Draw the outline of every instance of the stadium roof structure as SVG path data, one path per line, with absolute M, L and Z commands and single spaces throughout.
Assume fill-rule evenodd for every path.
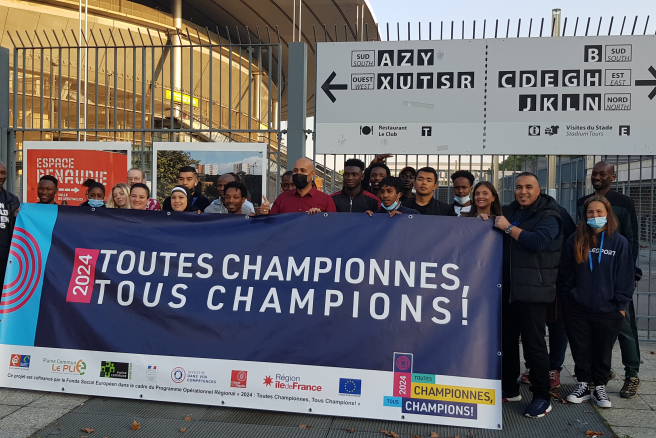
M 284 121 L 287 112 L 286 103 L 287 52 L 289 42 L 298 41 L 299 23 L 298 1 L 294 0 L 182 0 L 182 19 L 214 32 L 218 29 L 221 37 L 228 37 L 226 27 L 229 29 L 233 44 L 240 37 L 243 44 L 249 40 L 253 43 L 258 42 L 258 30 L 260 40 L 265 43 L 269 42 L 266 27 L 270 30 L 272 43 L 277 41 L 276 28 L 279 33 L 283 51 L 282 73 L 282 92 L 281 115 Z M 316 46 L 315 39 L 319 42 L 369 40 L 379 40 L 376 18 L 368 0 L 301 0 L 302 4 L 301 18 L 300 22 L 301 40 L 308 44 L 308 115 L 313 114 L 315 88 L 314 83 Z M 136 3 L 155 8 L 165 12 L 171 12 L 171 0 L 131 0 Z

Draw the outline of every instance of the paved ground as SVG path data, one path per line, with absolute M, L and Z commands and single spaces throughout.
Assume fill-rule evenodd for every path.
M 608 384 L 613 408 L 601 411 L 588 404 L 572 405 L 555 402 L 553 412 L 544 419 L 530 420 L 519 416 L 524 403 L 514 403 L 504 406 L 504 431 L 494 431 L 430 426 L 404 423 L 248 410 L 241 409 L 80 396 L 0 388 L 0 438 L 53 437 L 61 438 L 128 437 L 242 437 L 249 436 L 318 438 L 323 437 L 382 438 L 381 430 L 393 431 L 400 435 L 428 437 L 435 431 L 441 437 L 502 437 L 506 438 L 543 437 L 584 437 L 588 430 L 605 433 L 604 438 L 615 435 L 619 438 L 656 438 L 656 353 L 656 343 L 641 343 L 643 362 L 641 370 L 642 385 L 637 398 L 628 401 L 619 397 L 623 373 L 618 348 L 614 350 L 613 365 L 619 377 Z M 573 361 L 568 354 L 563 372 L 563 395 L 573 388 Z M 135 419 L 143 426 L 136 432 L 130 431 L 130 425 Z M 80 430 L 87 427 L 95 429 L 92 435 Z M 522 391 L 527 395 L 527 387 L 523 385 Z M 350 434 L 346 429 L 356 429 Z M 184 420 L 189 414 L 191 421 Z

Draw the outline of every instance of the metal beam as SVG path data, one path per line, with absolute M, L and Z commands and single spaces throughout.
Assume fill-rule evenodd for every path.
M 287 140 L 287 166 L 290 170 L 296 160 L 306 157 L 306 132 L 307 88 L 307 68 L 308 52 L 306 43 L 303 42 L 289 43 L 288 76 L 288 117 Z

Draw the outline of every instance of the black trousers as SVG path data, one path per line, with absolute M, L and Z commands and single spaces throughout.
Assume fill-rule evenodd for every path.
M 591 313 L 586 311 L 575 305 L 568 303 L 565 309 L 565 321 L 571 349 L 575 365 L 575 375 L 579 382 L 593 383 L 597 385 L 606 385 L 611 371 L 612 350 L 625 318 L 618 312 L 609 314 Z
M 546 325 L 547 303 L 508 303 L 508 294 L 504 293 L 502 311 L 502 392 L 513 395 L 519 393 L 519 384 L 517 380 L 520 374 L 519 338 L 521 334 L 522 345 L 525 359 L 530 365 L 529 377 L 534 398 L 550 400 L 549 356 L 545 339 L 546 331 Z

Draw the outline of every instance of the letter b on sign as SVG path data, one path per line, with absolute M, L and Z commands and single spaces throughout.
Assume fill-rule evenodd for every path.
M 584 48 L 584 62 L 602 62 L 602 45 L 585 45 Z

